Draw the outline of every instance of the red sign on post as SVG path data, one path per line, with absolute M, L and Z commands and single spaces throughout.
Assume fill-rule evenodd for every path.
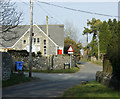
M 68 54 L 73 54 L 73 50 L 74 51 L 71 45 L 67 51 L 68 51 Z

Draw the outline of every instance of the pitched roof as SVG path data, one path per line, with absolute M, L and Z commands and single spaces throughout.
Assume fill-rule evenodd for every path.
M 49 36 L 56 44 L 60 46 L 64 46 L 64 25 L 49 25 L 48 28 Z M 20 39 L 26 32 L 27 31 L 28 31 L 30 26 L 28 25 L 20 25 L 13 29 L 14 32 L 17 32 L 18 38 L 10 40 L 11 41 L 5 41 L 3 40 L 2 42 L 5 47 L 12 47 L 19 39 L 20 41 Z M 44 31 L 45 34 L 46 32 L 46 25 L 38 25 L 39 28 L 43 31 Z M 12 37 L 13 36 L 15 36 L 10 34 L 6 36 L 9 38 Z
M 48 33 L 50 38 L 58 45 L 62 47 L 64 46 L 64 25 L 49 25 L 48 28 Z M 38 25 L 42 30 L 46 33 L 46 25 Z
M 20 38 L 29 28 L 31 26 L 27 25 L 20 25 L 16 27 L 12 30 L 14 31 L 12 32 L 16 32 L 17 38 L 9 40 L 9 41 L 2 40 L 2 45 L 3 43 L 4 47 L 12 47 Z M 15 36 L 15 34 L 14 33 L 12 34 L 10 33 L 6 35 L 6 38 L 10 39 L 11 38 Z

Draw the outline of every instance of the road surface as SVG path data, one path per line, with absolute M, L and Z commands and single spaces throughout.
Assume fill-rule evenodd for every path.
M 61 97 L 64 91 L 71 87 L 80 83 L 80 81 L 88 81 L 95 80 L 95 77 L 96 71 L 102 71 L 102 67 L 91 63 L 89 62 L 82 62 L 79 64 L 80 70 L 80 71 L 76 73 L 68 74 L 63 74 L 57 73 L 53 74 L 47 73 L 33 73 L 33 77 L 39 77 L 41 80 L 29 82 L 8 87 L 4 88 L 3 89 L 3 97 Z M 28 76 L 28 73 L 25 74 Z

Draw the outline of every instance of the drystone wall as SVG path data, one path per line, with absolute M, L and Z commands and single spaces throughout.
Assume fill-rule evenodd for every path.
M 57 55 L 46 57 L 45 56 L 39 57 L 33 57 L 33 63 L 32 61 L 33 65 L 32 69 L 38 69 L 42 70 L 49 69 L 63 69 L 64 67 L 64 63 L 70 63 L 70 56 L 66 55 L 58 55 L 56 56 Z M 20 57 L 16 56 L 17 57 L 13 56 L 12 55 L 14 62 L 17 61 L 22 61 L 24 66 L 27 68 L 30 68 L 28 66 L 29 58 L 28 57 L 24 57 L 18 56 Z M 71 60 L 72 62 L 72 67 L 76 66 L 75 65 L 75 58 L 73 55 Z
M 0 57 L 2 57 L 2 80 L 8 80 L 10 77 L 11 72 L 13 65 L 12 58 L 10 54 L 6 52 L 0 52 Z
M 113 71 L 112 66 L 110 62 L 107 58 L 108 57 L 104 56 L 103 63 L 103 71 L 98 71 L 96 74 L 96 81 L 105 85 L 109 87 L 110 88 L 114 89 L 120 92 L 120 82 L 112 73 Z
M 98 71 L 96 74 L 96 81 L 105 85 L 109 87 L 110 88 L 111 88 L 120 92 L 120 81 L 117 79 L 111 74 L 106 73 L 101 71 L 102 72 Z

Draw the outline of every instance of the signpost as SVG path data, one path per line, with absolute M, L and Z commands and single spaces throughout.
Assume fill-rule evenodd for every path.
M 72 60 L 71 62 L 72 58 L 72 55 L 74 50 L 73 49 L 71 45 L 67 51 L 68 51 L 68 54 L 70 54 L 70 67 L 71 69 Z

